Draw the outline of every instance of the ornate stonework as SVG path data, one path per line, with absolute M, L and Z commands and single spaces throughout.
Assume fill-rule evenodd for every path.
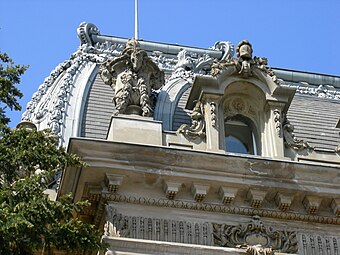
M 114 115 L 123 114 L 135 114 L 148 117 L 153 115 L 153 106 L 150 99 L 152 91 L 161 88 L 164 83 L 164 73 L 157 66 L 147 55 L 145 51 L 141 49 L 139 43 L 134 40 L 129 40 L 126 45 L 121 57 L 105 62 L 101 67 L 100 73 L 104 82 L 112 87 L 114 94 L 113 100 L 115 105 L 115 110 Z
M 212 102 L 210 104 L 210 111 L 211 119 L 211 123 L 213 127 L 216 127 L 216 118 L 217 120 L 216 113 L 217 115 L 216 110 L 216 103 Z
M 314 150 L 314 147 L 311 146 L 306 142 L 302 140 L 295 137 L 294 131 L 294 127 L 289 121 L 286 116 L 285 116 L 283 124 L 283 136 L 285 144 L 288 147 L 298 151 L 306 149 L 313 150 Z
M 203 104 L 199 101 L 197 101 L 195 106 L 190 116 L 191 118 L 191 127 L 186 124 L 181 125 L 177 131 L 178 133 L 182 134 L 189 139 L 205 138 L 205 126 L 204 113 Z
M 247 254 L 250 255 L 273 255 L 274 253 L 272 249 L 273 248 L 263 248 L 262 245 L 258 245 L 258 244 L 256 245 L 248 246 L 246 249 Z
M 297 253 L 297 245 L 296 232 L 290 232 L 286 231 L 274 230 L 270 227 L 264 226 L 262 222 L 258 216 L 253 216 L 252 220 L 247 224 L 237 226 L 233 226 L 221 224 L 213 224 L 213 233 L 214 243 L 220 246 L 229 247 L 236 247 L 240 245 L 250 245 L 248 254 L 273 254 L 271 253 L 264 253 L 269 252 L 269 249 L 276 250 L 281 252 L 290 253 Z M 264 250 L 266 247 L 268 250 Z M 257 247 L 256 245 L 261 245 Z
M 273 114 L 274 112 L 274 120 L 276 132 L 278 136 L 278 137 L 282 137 L 282 130 L 281 115 L 281 111 L 278 109 L 274 109 Z
M 26 109 L 22 116 L 22 120 L 32 122 L 38 124 L 48 118 L 47 125 L 57 135 L 61 138 L 62 137 L 63 127 L 65 120 L 65 114 L 67 103 L 72 92 L 77 76 L 81 70 L 90 64 L 102 63 L 109 59 L 119 56 L 123 45 L 117 44 L 113 44 L 108 42 L 102 43 L 97 43 L 93 46 L 90 42 L 82 39 L 82 44 L 75 53 L 71 55 L 70 59 L 65 61 L 57 66 L 44 81 L 39 87 L 37 92 L 33 94 L 31 101 L 27 104 Z M 87 39 L 85 31 L 83 37 Z M 80 37 L 83 35 L 79 34 L 77 35 Z
M 274 72 L 271 68 L 267 66 L 268 62 L 266 58 L 254 57 L 252 55 L 253 51 L 252 46 L 247 40 L 242 40 L 238 45 L 236 50 L 237 58 L 233 59 L 220 60 L 214 61 L 211 67 L 211 76 L 215 76 L 219 75 L 222 71 L 227 69 L 230 67 L 234 67 L 239 75 L 240 75 L 244 78 L 247 78 L 253 76 L 253 69 L 256 68 L 262 71 L 271 77 L 274 82 L 278 84 L 278 80 Z
M 195 210 L 209 212 L 228 213 L 232 214 L 249 216 L 258 215 L 261 217 L 275 218 L 279 219 L 288 220 L 320 223 L 325 224 L 340 225 L 340 218 L 336 217 L 313 215 L 307 215 L 302 213 L 290 212 L 285 212 L 276 210 L 268 209 L 256 208 L 244 207 L 240 207 L 228 205 L 223 205 L 208 203 L 200 203 L 188 201 L 175 200 L 163 199 L 157 199 L 151 198 L 130 196 L 115 194 L 105 193 L 107 194 L 102 194 L 103 198 L 107 201 L 128 203 L 152 206 L 161 207 Z

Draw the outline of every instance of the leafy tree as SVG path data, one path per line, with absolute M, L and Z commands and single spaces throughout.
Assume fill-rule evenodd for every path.
M 15 84 L 20 84 L 20 76 L 27 70 L 28 66 L 20 65 L 15 65 L 12 59 L 5 53 L 0 53 L 0 131 L 1 133 L 8 129 L 7 125 L 11 120 L 6 116 L 5 109 L 8 108 L 12 110 L 21 110 L 21 107 L 18 101 L 23 95 L 18 88 L 15 87 Z
M 75 251 L 82 252 L 101 249 L 100 235 L 92 225 L 84 223 L 73 216 L 81 211 L 89 203 L 85 201 L 73 203 L 71 195 L 62 196 L 56 201 L 51 201 L 45 192 L 49 186 L 49 182 L 58 171 L 66 166 L 85 166 L 78 156 L 66 152 L 64 148 L 57 148 L 57 139 L 49 130 L 39 131 L 23 128 L 10 130 L 7 126 L 8 120 L 2 107 L 0 114 L 2 128 L 7 130 L 0 139 L 0 254 L 6 254 L 10 255 L 33 254 L 37 251 L 50 254 L 55 250 Z M 13 67 L 4 69 L 0 67 L 1 73 L 0 102 L 15 110 L 19 110 L 20 106 L 16 100 L 23 94 L 13 85 L 19 82 L 19 77 L 24 71 L 25 67 L 17 65 L 13 66 L 12 60 L 8 60 L 8 56 L 3 54 L 1 59 L 9 62 Z

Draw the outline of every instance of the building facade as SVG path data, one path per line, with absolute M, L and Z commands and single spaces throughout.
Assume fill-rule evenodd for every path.
M 97 27 L 89 23 L 82 23 L 78 29 L 80 47 L 69 59 L 55 68 L 33 96 L 22 118 L 36 124 L 38 129 L 51 128 L 59 137 L 60 144 L 82 157 L 89 166 L 81 168 L 68 168 L 63 171 L 58 194 L 72 193 L 76 201 L 86 199 L 92 203 L 81 218 L 103 229 L 103 239 L 110 245 L 106 254 L 325 254 L 340 254 L 340 195 L 339 144 L 340 77 L 268 67 L 267 58 L 253 56 L 253 46 L 246 39 L 235 46 L 229 42 L 218 42 L 208 49 L 135 40 L 101 35 Z

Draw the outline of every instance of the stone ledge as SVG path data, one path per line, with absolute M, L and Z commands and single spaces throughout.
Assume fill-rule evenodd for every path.
M 115 255 L 150 254 L 156 254 L 171 255 L 175 254 L 180 255 L 184 254 L 207 255 L 205 254 L 214 255 L 219 255 L 226 254 L 230 255 L 247 254 L 245 249 L 232 248 L 228 248 L 209 246 L 198 245 L 188 244 L 174 243 L 157 241 L 153 241 L 138 239 L 115 237 L 108 237 L 104 236 L 102 240 L 109 245 L 108 251 L 104 254 L 108 255 L 115 254 Z M 273 253 L 279 255 L 283 255 L 288 253 Z M 132 250 L 138 252 L 128 252 Z M 105 253 L 100 253 L 102 255 Z

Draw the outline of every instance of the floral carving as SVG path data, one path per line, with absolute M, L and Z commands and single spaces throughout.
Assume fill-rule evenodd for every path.
M 273 114 L 274 112 L 274 119 L 275 127 L 278 137 L 282 137 L 281 120 L 281 113 L 279 109 L 274 109 Z
M 199 101 L 197 101 L 195 106 L 190 116 L 191 116 L 191 121 L 192 123 L 190 127 L 186 124 L 181 125 L 177 131 L 177 132 L 182 134 L 189 139 L 205 138 L 205 127 L 204 112 L 202 103 Z
M 216 127 L 216 103 L 212 102 L 211 101 L 210 106 L 211 122 L 213 127 Z
M 262 249 L 250 249 L 249 252 L 253 252 L 260 251 L 264 248 L 273 248 L 271 249 L 287 253 L 293 253 L 297 252 L 297 245 L 296 232 L 290 232 L 284 231 L 274 230 L 270 227 L 265 227 L 261 221 L 259 216 L 253 216 L 252 220 L 247 224 L 237 226 L 233 226 L 222 224 L 213 223 L 213 233 L 214 243 L 220 246 L 227 247 L 236 247 L 242 245 L 260 245 Z M 247 253 L 250 254 L 271 254 L 269 253 Z
M 121 57 L 105 62 L 101 67 L 100 73 L 104 82 L 112 87 L 114 94 L 113 100 L 115 105 L 115 110 L 114 115 L 121 114 L 136 114 L 148 117 L 153 115 L 153 106 L 150 99 L 152 91 L 160 88 L 164 83 L 164 73 L 157 66 L 147 55 L 145 51 L 141 49 L 139 43 L 134 39 L 128 41 Z

